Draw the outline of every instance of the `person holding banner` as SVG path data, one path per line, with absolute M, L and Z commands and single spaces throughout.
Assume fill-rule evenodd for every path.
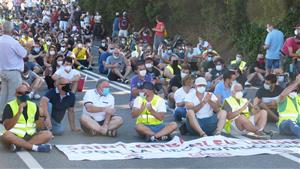
M 210 135 L 220 135 L 226 120 L 226 112 L 220 109 L 220 104 L 217 97 L 212 93 L 206 92 L 207 82 L 204 77 L 198 77 L 195 81 L 196 92 L 193 92 L 186 97 L 185 102 L 185 106 L 187 109 L 187 115 L 186 127 L 188 132 L 193 135 L 199 135 L 200 137 L 204 137 Z
M 256 138 L 267 139 L 271 137 L 265 133 L 264 130 L 265 127 L 267 122 L 267 111 L 265 110 L 253 111 L 254 115 L 251 115 L 249 106 L 253 107 L 250 100 L 243 98 L 243 88 L 241 84 L 237 83 L 234 83 L 231 89 L 232 94 L 233 95 L 226 99 L 225 100 L 223 107 L 224 109 L 227 113 L 227 120 L 224 128 L 227 134 L 230 134 L 233 128 L 234 130 L 241 134 L 248 134 L 248 136 L 252 136 Z
M 164 124 L 164 116 L 167 111 L 165 101 L 160 97 L 154 93 L 154 85 L 150 82 L 143 82 L 143 88 L 140 92 L 138 97 L 134 100 L 132 112 L 131 113 L 132 117 L 136 118 L 136 124 L 135 128 L 138 134 L 145 137 L 146 141 L 152 142 L 160 140 L 162 141 L 171 140 L 172 138 L 171 133 L 176 130 L 177 126 L 176 122 L 172 122 L 168 124 Z
M 114 107 L 115 105 L 115 101 L 114 97 L 110 94 L 109 81 L 102 79 L 96 83 L 96 89 L 87 91 L 83 99 L 84 106 L 83 109 L 83 113 L 80 119 L 81 129 L 86 133 L 91 136 L 99 135 L 103 135 L 113 137 L 117 136 L 117 129 L 122 126 L 123 122 L 123 118 L 114 114 L 116 111 Z
M 277 124 L 279 128 L 279 130 L 281 134 L 294 135 L 298 138 L 300 138 L 300 97 L 299 93 L 300 75 L 297 75 L 295 82 L 290 85 L 280 94 L 279 99 L 278 108 L 279 116 L 279 120 Z

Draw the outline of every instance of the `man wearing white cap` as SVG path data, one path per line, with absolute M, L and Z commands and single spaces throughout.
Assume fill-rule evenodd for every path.
M 195 81 L 196 92 L 186 97 L 186 108 L 188 109 L 187 114 L 187 121 L 186 126 L 189 133 L 203 137 L 209 135 L 220 135 L 226 120 L 226 112 L 220 109 L 220 104 L 217 97 L 212 93 L 206 92 L 207 82 L 204 77 L 198 77 Z

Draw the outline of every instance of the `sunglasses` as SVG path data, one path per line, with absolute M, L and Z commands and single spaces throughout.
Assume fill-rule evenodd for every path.
M 24 91 L 26 92 L 17 92 L 18 95 L 27 95 L 31 93 L 28 91 Z

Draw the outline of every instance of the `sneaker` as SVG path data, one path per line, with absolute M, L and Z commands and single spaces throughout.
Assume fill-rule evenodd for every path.
M 118 77 L 117 82 L 123 83 L 123 80 L 119 78 Z
M 124 79 L 123 82 L 124 84 L 128 84 L 129 82 L 129 80 L 128 79 Z
M 41 96 L 39 94 L 35 93 L 33 97 L 36 101 L 37 100 L 41 98 Z
M 86 70 L 92 71 L 94 69 L 90 66 L 86 68 L 88 69 Z
M 38 147 L 37 151 L 40 152 L 50 152 L 52 150 L 52 146 L 49 144 L 41 144 L 39 145 L 38 146 Z
M 155 139 L 155 136 L 146 136 L 145 138 L 147 142 L 153 142 L 158 141 L 156 137 Z
M 14 144 L 10 144 L 9 147 L 9 151 L 12 152 L 17 152 L 21 150 L 22 149 Z
M 180 133 L 181 135 L 185 135 L 188 131 L 187 130 L 186 125 L 184 122 L 179 128 Z
M 30 92 L 28 95 L 30 99 L 32 99 L 34 95 L 34 92 Z
M 249 87 L 253 85 L 247 81 L 245 83 L 246 88 L 247 87 Z
M 160 137 L 160 140 L 163 141 L 168 141 L 172 140 L 172 136 L 170 135 L 167 135 Z

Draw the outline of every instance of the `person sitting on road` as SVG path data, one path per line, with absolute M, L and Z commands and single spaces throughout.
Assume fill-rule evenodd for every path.
M 270 74 L 265 77 L 265 82 L 263 86 L 256 92 L 256 95 L 254 99 L 254 108 L 257 110 L 266 110 L 268 113 L 268 117 L 269 121 L 273 122 L 277 122 L 278 120 L 277 104 L 279 96 L 282 93 L 283 89 L 275 83 L 278 81 L 276 75 L 272 74 Z
M 79 81 L 81 76 L 79 71 L 75 69 L 71 68 L 73 67 L 73 58 L 69 57 L 67 57 L 64 59 L 63 66 L 57 70 L 54 74 L 53 76 L 52 74 L 52 79 L 55 81 L 61 77 L 65 78 L 71 82 L 71 89 L 72 93 L 76 93 L 78 85 L 78 81 Z
M 24 66 L 24 70 L 22 74 L 22 80 L 27 82 L 30 86 L 32 90 L 31 91 L 29 95 L 29 98 L 32 99 L 36 99 L 36 100 L 40 99 L 41 96 L 36 92 L 42 87 L 42 86 L 44 82 L 43 78 L 42 78 L 39 76 L 34 72 L 30 70 L 29 69 L 28 67 Z
M 246 81 L 245 86 L 249 86 L 253 85 L 256 86 L 260 86 L 262 85 L 264 80 L 264 76 L 266 72 L 265 67 L 265 62 L 264 55 L 262 54 L 258 54 L 257 57 L 256 61 L 251 65 L 250 69 L 250 73 L 247 78 L 247 83 Z
M 96 85 L 96 89 L 87 91 L 83 99 L 83 103 L 84 105 L 83 109 L 83 113 L 80 119 L 81 129 L 86 133 L 92 136 L 99 135 L 104 135 L 114 137 L 117 135 L 117 130 L 123 123 L 122 117 L 115 115 L 116 108 L 114 108 L 115 104 L 115 99 L 110 93 L 109 82 L 106 80 L 99 80 Z
M 277 124 L 279 128 L 280 133 L 283 134 L 290 135 L 294 135 L 298 138 L 300 138 L 300 98 L 299 91 L 300 79 L 300 75 L 297 75 L 296 80 L 290 85 L 280 94 L 279 99 L 278 108 L 279 116 L 279 120 Z
M 137 75 L 133 76 L 131 80 L 130 87 L 131 85 L 130 101 L 132 106 L 132 104 L 134 99 L 139 95 L 139 91 L 138 86 L 141 86 L 145 81 L 150 82 L 152 81 L 152 79 L 151 75 L 147 74 L 146 68 L 145 67 L 144 62 L 140 61 L 139 61 L 136 66 L 137 70 L 136 71 Z
M 128 76 L 131 72 L 131 68 L 130 64 L 123 54 L 120 53 L 120 49 L 119 48 L 115 48 L 113 52 L 113 55 L 109 56 L 107 59 L 105 66 L 108 70 L 108 79 L 112 81 L 117 81 L 128 84 L 127 83 L 130 81 L 126 78 L 128 78 Z
M 214 94 L 217 96 L 220 103 L 223 104 L 225 99 L 231 96 L 231 88 L 234 81 L 236 77 L 234 72 L 232 71 L 226 71 L 223 75 L 223 80 L 217 83 L 214 90 Z
M 75 125 L 75 113 L 74 109 L 75 103 L 75 95 L 71 91 L 70 85 L 70 81 L 65 78 L 61 77 L 55 81 L 56 88 L 52 89 L 49 90 L 42 98 L 40 102 L 40 109 L 41 113 L 45 114 L 49 114 L 46 119 L 46 125 L 48 129 L 51 129 L 53 134 L 56 135 L 62 135 L 65 129 L 66 124 L 64 119 L 66 111 L 68 110 L 68 118 L 71 130 L 72 131 L 80 131 L 80 129 L 76 128 Z
M 4 133 L 2 137 L 4 142 L 10 145 L 10 151 L 15 152 L 22 148 L 38 152 L 47 152 L 51 151 L 52 147 L 50 144 L 46 144 L 54 137 L 51 132 L 46 130 L 37 132 L 37 130 L 43 128 L 43 118 L 47 115 L 42 112 L 39 112 L 37 105 L 29 100 L 29 95 L 30 91 L 29 84 L 23 83 L 17 87 L 16 92 L 16 98 L 8 103 L 5 107 L 3 114 L 3 123 L 6 131 Z
M 224 126 L 226 118 L 226 112 L 220 109 L 220 104 L 217 97 L 212 93 L 206 91 L 207 81 L 202 77 L 198 77 L 195 81 L 196 92 L 191 92 L 186 98 L 185 102 L 185 106 L 187 109 L 187 116 L 186 127 L 188 132 L 193 135 L 198 135 L 202 137 L 214 135 L 220 135 Z M 182 131 L 180 129 L 181 133 L 184 134 Z
M 77 45 L 72 51 L 75 61 L 75 64 L 80 66 L 78 67 L 81 69 L 85 68 L 86 69 L 92 70 L 91 63 L 92 65 L 92 57 L 89 52 L 88 48 L 83 45 L 82 42 L 79 42 Z
M 255 134 L 254 137 L 259 138 L 269 138 L 269 136 L 264 133 L 264 129 L 266 125 L 267 121 L 267 110 L 253 111 L 253 117 L 252 115 L 251 117 L 249 105 L 253 107 L 249 100 L 245 98 L 243 98 L 243 88 L 241 84 L 237 83 L 235 83 L 232 87 L 232 96 L 229 97 L 225 99 L 225 101 L 223 105 L 224 110 L 227 112 L 227 119 L 226 124 L 224 128 L 225 128 L 226 133 L 230 134 L 233 129 L 237 132 L 241 134 L 247 134 L 250 132 Z
M 192 87 L 194 83 L 194 78 L 190 75 L 186 75 L 182 80 L 182 84 L 183 86 L 177 90 L 176 91 L 174 94 L 174 99 L 176 104 L 176 108 L 175 108 L 173 116 L 176 121 L 182 121 L 182 118 L 186 118 L 186 115 L 187 111 L 185 107 L 185 103 L 186 99 L 189 94 L 192 94 L 196 92 Z
M 243 56 L 241 54 L 237 54 L 235 60 L 233 60 L 229 63 L 232 65 L 235 64 L 240 71 L 243 72 L 247 69 L 247 63 L 241 59 L 243 59 Z
M 167 111 L 165 103 L 163 99 L 157 95 L 154 94 L 154 85 L 150 82 L 144 82 L 143 87 L 142 93 L 134 100 L 133 108 L 131 113 L 132 117 L 137 118 L 135 128 L 138 134 L 145 137 L 147 141 L 156 141 L 161 140 L 163 141 L 172 139 L 171 133 L 176 130 L 177 126 L 176 122 L 171 122 L 167 124 L 164 123 L 164 118 Z

